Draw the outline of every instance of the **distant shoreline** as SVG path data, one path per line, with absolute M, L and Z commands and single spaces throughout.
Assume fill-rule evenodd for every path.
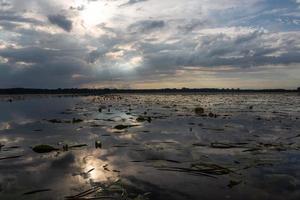
M 75 88 L 67 89 L 42 89 L 20 88 L 10 88 L 6 89 L 0 89 L 0 95 L 15 95 L 38 94 L 53 94 L 60 95 L 58 94 L 83 95 L 92 95 L 115 94 L 151 94 L 155 93 L 166 94 L 174 94 L 179 93 L 177 94 L 190 93 L 295 93 L 300 92 L 299 88 L 294 90 L 278 89 L 225 89 L 203 88 L 196 88 L 168 89 L 170 88 L 162 89 L 79 89 Z

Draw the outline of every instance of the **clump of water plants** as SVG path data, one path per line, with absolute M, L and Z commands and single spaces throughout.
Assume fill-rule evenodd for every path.
M 0 157 L 0 161 L 1 160 L 13 159 L 22 157 L 24 155 L 17 155 L 15 156 L 10 156 L 4 157 Z
M 72 123 L 79 123 L 83 121 L 82 119 L 73 118 L 72 121 Z
M 242 184 L 242 181 L 230 180 L 229 184 L 227 186 L 230 188 L 232 188 L 240 184 L 241 182 Z
M 148 116 L 149 117 L 144 116 L 140 116 L 135 120 L 138 122 L 143 122 L 147 121 L 147 122 L 151 123 L 152 119 L 152 118 Z
M 24 193 L 22 194 L 25 195 L 30 195 L 38 193 L 51 191 L 51 189 L 38 189 L 40 190 L 35 190 Z
M 37 153 L 50 153 L 50 152 L 59 150 L 59 149 L 52 147 L 53 146 L 42 144 L 44 145 L 38 145 L 32 148 L 33 151 Z
M 57 119 L 51 119 L 47 121 L 50 121 L 48 122 L 55 123 L 62 123 L 62 121 Z
M 102 142 L 100 141 L 95 141 L 95 147 L 96 149 L 100 148 L 101 150 L 102 146 Z
M 89 146 L 86 144 L 78 144 L 70 146 L 70 148 L 79 148 Z
M 211 112 L 207 115 L 211 118 L 217 118 L 217 114 L 215 114 Z
M 72 196 L 65 196 L 65 199 L 68 200 L 91 199 L 112 199 L 133 200 L 148 200 L 149 198 L 150 193 L 139 194 L 135 194 L 131 192 L 129 194 L 129 192 L 125 186 L 121 181 L 122 180 L 118 180 L 114 182 L 109 184 L 105 184 L 99 183 L 95 184 L 95 186 L 89 189 Z
M 69 148 L 68 144 L 64 144 L 66 145 L 63 145 L 63 151 L 68 151 L 69 149 Z
M 198 107 L 194 109 L 195 113 L 198 115 L 204 114 L 204 108 L 200 107 Z
M 211 163 L 195 163 L 191 165 L 191 168 L 199 171 L 205 173 L 215 175 L 221 175 L 228 174 L 232 172 L 234 172 L 233 171 L 226 167 Z
M 136 125 L 124 125 L 120 124 L 122 125 L 117 125 L 113 128 L 116 129 L 121 130 L 133 127 L 138 126 Z
M 128 125 L 117 125 L 113 128 L 115 129 L 122 130 L 128 128 Z

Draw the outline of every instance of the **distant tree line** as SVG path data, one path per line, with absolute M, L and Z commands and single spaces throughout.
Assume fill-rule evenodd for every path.
M 235 88 L 228 89 L 222 88 L 224 89 L 210 88 L 186 88 L 178 89 L 174 88 L 156 89 L 107 89 L 109 88 L 103 89 L 92 89 L 78 88 L 60 89 L 62 88 L 54 89 L 44 89 L 22 88 L 16 88 L 0 89 L 0 94 L 75 94 L 84 95 L 82 94 L 91 95 L 111 94 L 122 93 L 244 93 L 259 92 L 264 93 L 295 92 L 300 91 L 300 87 L 296 90 L 274 89 L 261 89 L 257 90 L 251 89 L 238 89 L 240 88 L 234 89 Z

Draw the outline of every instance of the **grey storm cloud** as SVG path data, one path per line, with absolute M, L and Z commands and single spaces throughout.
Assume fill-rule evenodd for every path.
M 128 6 L 139 3 L 149 1 L 147 0 L 127 0 L 129 1 L 125 3 L 120 5 L 120 7 Z
M 0 50 L 0 55 L 3 57 L 7 58 L 12 61 L 17 62 L 24 62 L 37 63 L 48 60 L 48 59 L 52 59 L 56 56 L 58 56 L 62 53 L 59 51 L 57 51 L 39 48 L 37 47 L 29 47 L 27 48 L 20 48 L 16 49 L 10 48 L 11 49 Z
M 35 24 L 39 24 L 40 22 L 40 20 L 31 18 L 24 16 L 21 15 L 15 12 L 11 11 L 2 11 L 0 10 L 1 11 L 0 14 L 0 22 L 11 22 L 9 23 L 16 22 L 28 23 Z
M 58 85 L 64 85 L 69 87 L 74 86 L 78 86 L 78 82 L 74 82 L 72 79 L 72 75 L 77 74 L 81 74 L 90 75 L 91 71 L 88 70 L 88 64 L 82 59 L 76 57 L 76 54 L 65 54 L 51 50 L 35 48 L 29 48 L 31 49 L 12 50 L 5 52 L 0 52 L 1 55 L 9 59 L 9 63 L 5 64 L 5 69 L 6 73 L 1 73 L 0 78 L 0 83 L 2 86 L 17 85 L 22 85 L 28 87 L 34 87 L 34 85 L 41 85 L 45 87 L 55 87 Z
M 297 46 L 300 35 L 296 35 L 289 40 L 294 42 L 292 46 L 288 43 L 279 44 L 277 47 L 272 47 L 268 45 L 277 42 L 282 39 L 279 35 L 273 36 L 258 31 L 255 31 L 242 36 L 233 37 L 228 35 L 220 34 L 194 39 L 190 38 L 190 41 L 182 41 L 170 44 L 153 44 L 145 43 L 141 44 L 145 58 L 145 66 L 148 66 L 141 70 L 147 71 L 149 69 L 148 73 L 152 73 L 155 71 L 173 73 L 179 69 L 184 69 L 184 67 L 205 67 L 232 66 L 238 69 L 267 65 L 286 65 L 300 62 L 300 48 Z M 297 51 L 292 51 L 288 49 L 297 48 Z
M 72 30 L 72 21 L 68 19 L 67 18 L 66 16 L 58 14 L 59 15 L 48 15 L 48 20 L 53 24 L 58 26 L 66 31 L 68 31 L 68 32 Z
M 166 25 L 164 21 L 162 20 L 142 20 L 144 21 L 139 21 L 135 23 L 130 25 L 128 28 L 129 31 L 134 32 L 146 32 L 155 30 L 163 28 Z

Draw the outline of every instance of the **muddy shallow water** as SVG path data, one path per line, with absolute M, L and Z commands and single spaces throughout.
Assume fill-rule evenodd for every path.
M 19 199 L 44 199 L 49 200 L 74 199 L 196 199 L 300 199 L 300 95 L 296 94 L 208 94 L 186 95 L 111 95 L 92 97 L 26 96 L 0 97 L 0 199 L 10 200 Z M 43 153 L 35 151 L 39 145 L 47 145 L 53 149 Z M 196 110 L 201 107 L 205 112 Z

